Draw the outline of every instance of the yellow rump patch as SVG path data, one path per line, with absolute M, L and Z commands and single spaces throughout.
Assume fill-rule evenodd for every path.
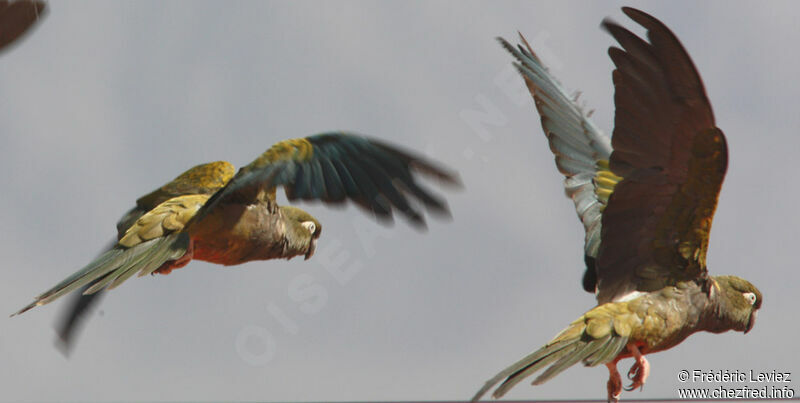
M 623 178 L 614 174 L 610 169 L 608 160 L 600 160 L 596 162 L 597 172 L 594 178 L 595 192 L 600 202 L 604 205 L 606 205 L 610 196 L 613 192 L 615 187 Z

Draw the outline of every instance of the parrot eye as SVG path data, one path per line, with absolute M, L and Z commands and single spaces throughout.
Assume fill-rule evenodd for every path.
M 755 294 L 751 292 L 747 292 L 742 294 L 745 298 L 750 304 L 750 305 L 754 305 L 756 301 L 757 298 Z
M 316 229 L 316 226 L 314 222 L 310 221 L 306 221 L 300 224 L 305 228 L 312 234 L 314 234 Z

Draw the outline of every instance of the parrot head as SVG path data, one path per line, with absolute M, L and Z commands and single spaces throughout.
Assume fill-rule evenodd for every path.
M 734 276 L 717 276 L 713 278 L 719 286 L 721 293 L 720 313 L 729 327 L 723 330 L 732 329 L 738 331 L 749 332 L 754 326 L 758 311 L 762 303 L 762 294 L 756 287 L 749 282 L 741 278 Z
M 281 206 L 280 209 L 286 225 L 286 231 L 285 236 L 292 250 L 305 255 L 305 260 L 308 260 L 313 255 L 316 248 L 316 243 L 321 233 L 321 225 L 313 216 L 301 209 L 290 206 Z

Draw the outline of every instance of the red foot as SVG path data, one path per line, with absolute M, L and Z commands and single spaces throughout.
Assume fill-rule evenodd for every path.
M 618 402 L 622 391 L 622 384 L 620 375 L 616 367 L 616 359 L 615 361 L 606 363 L 606 365 L 609 370 L 609 379 L 607 384 L 608 396 L 608 403 L 614 403 Z
M 633 383 L 629 386 L 625 388 L 628 392 L 638 388 L 642 388 L 649 374 L 649 363 L 636 346 L 636 345 L 630 342 L 627 346 L 628 350 L 633 356 L 635 362 L 628 372 L 628 377 Z
M 164 275 L 170 274 L 173 269 L 181 268 L 187 265 L 193 258 L 193 241 L 190 241 L 186 253 L 182 256 L 176 260 L 172 261 L 168 261 L 162 264 L 159 268 L 155 270 L 152 274 L 157 273 Z

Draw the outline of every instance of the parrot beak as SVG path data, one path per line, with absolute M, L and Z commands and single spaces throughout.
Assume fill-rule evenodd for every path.
M 757 314 L 758 310 L 754 310 L 751 314 L 747 325 L 744 331 L 744 334 L 748 333 L 753 327 L 755 323 L 757 316 Z
M 317 238 L 312 238 L 308 249 L 305 255 L 305 260 L 306 260 L 310 259 L 313 255 L 315 251 L 316 247 Z

